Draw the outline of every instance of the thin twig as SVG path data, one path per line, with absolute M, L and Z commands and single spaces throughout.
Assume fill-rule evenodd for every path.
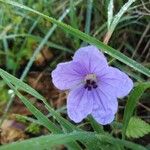
M 141 44 L 145 36 L 149 30 L 150 26 L 150 22 L 145 29 L 136 47 L 134 52 L 133 53 L 132 57 L 130 58 L 134 58 L 135 55 Z
M 146 106 L 139 102 L 138 105 L 139 105 L 144 108 L 148 111 L 150 112 L 150 108 Z

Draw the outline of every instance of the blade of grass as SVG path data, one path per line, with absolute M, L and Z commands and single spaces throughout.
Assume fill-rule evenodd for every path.
M 75 9 L 75 5 L 73 0 L 70 0 L 70 13 L 69 14 L 71 22 L 71 26 L 72 26 L 77 29 L 78 29 L 78 26 L 76 14 L 75 11 L 76 13 Z
M 7 68 L 8 68 L 8 64 L 9 54 L 8 56 L 9 52 L 8 47 L 8 43 L 6 38 L 3 38 L 4 51 L 5 51 L 6 56 L 5 63 Z
M 84 32 L 87 34 L 90 34 L 90 30 L 91 22 L 92 12 L 93 0 L 87 0 L 87 6 L 86 17 L 85 28 Z M 85 46 L 89 43 L 84 42 L 81 44 L 81 47 Z
M 113 19 L 113 11 L 114 5 L 113 4 L 113 0 L 110 0 L 109 4 L 108 5 L 108 16 L 107 27 L 109 31 L 109 29 Z
M 41 125 L 41 124 L 42 123 L 37 120 L 30 117 L 24 116 L 25 115 L 14 114 L 15 118 L 19 119 L 17 120 L 23 120 L 21 119 L 25 120 L 35 123 Z M 63 107 L 61 108 L 56 110 L 56 112 L 61 112 L 66 108 Z M 49 117 L 47 118 L 52 117 L 52 114 L 51 113 L 47 114 L 46 117 Z
M 8 85 L 15 93 L 25 105 L 34 115 L 43 126 L 44 126 L 50 131 L 54 133 L 62 133 L 62 130 L 59 128 L 51 121 L 33 105 L 32 104 L 29 100 L 25 99 L 27 98 L 25 97 L 19 92 L 18 93 L 18 89 L 17 91 L 18 87 L 16 88 L 13 86 L 5 76 L 4 74 L 0 72 L 0 75 Z M 72 143 L 66 144 L 69 149 L 72 150 L 81 150 L 80 146 L 76 143 L 74 142 L 70 142 Z M 64 122 L 66 121 L 64 120 L 63 120 Z
M 125 12 L 126 12 L 133 2 L 135 2 L 135 0 L 130 0 L 124 4 L 120 10 L 114 17 L 112 20 L 112 22 L 109 27 L 107 32 L 104 38 L 104 43 L 106 43 L 107 44 L 111 37 L 116 27 L 120 21 L 121 18 Z
M 48 32 L 39 45 L 36 49 L 29 61 L 26 67 L 25 68 L 25 69 L 22 74 L 20 79 L 23 80 L 24 80 L 24 79 L 26 76 L 34 61 L 36 57 L 39 53 L 45 44 L 53 33 L 57 27 L 57 26 L 55 23 L 53 26 Z M 59 19 L 59 21 L 62 21 L 67 14 L 68 14 L 69 10 L 67 9 L 62 15 Z
M 87 0 L 87 7 L 86 18 L 85 29 L 85 33 L 89 34 L 90 32 L 91 19 L 92 13 L 93 0 Z
M 42 125 L 41 122 L 36 119 L 34 119 L 30 117 L 24 116 L 25 115 L 14 114 L 15 118 L 18 120 L 25 120 L 30 122 L 33 123 L 40 125 Z
M 24 79 L 26 76 L 34 61 L 36 57 L 43 47 L 48 40 L 54 32 L 56 30 L 57 26 L 57 24 L 54 24 L 50 30 L 48 32 L 40 43 L 38 47 L 36 49 L 29 61 L 25 69 L 22 74 L 20 79 L 23 80 L 24 80 Z M 69 7 L 68 9 L 65 10 L 63 14 L 59 17 L 58 21 L 61 22 L 67 15 L 70 11 Z M 79 4 L 81 1 L 77 1 L 75 5 Z
M 104 44 L 95 38 L 92 37 L 78 30 L 73 28 L 70 26 L 55 19 L 37 11 L 30 8 L 24 5 L 22 5 L 16 2 L 8 0 L 0 0 L 2 2 L 18 7 L 32 12 L 43 17 L 44 18 L 55 24 L 67 32 L 68 32 L 73 35 L 87 42 L 96 46 L 106 53 L 122 62 L 127 65 L 131 67 L 145 75 L 149 77 L 150 77 L 150 70 L 146 68 L 140 64 L 126 56 L 120 52 L 105 44 Z
M 71 26 L 77 29 L 78 29 L 78 20 L 76 14 L 75 1 L 74 0 L 70 0 L 70 7 L 69 11 L 70 9 L 69 17 L 70 15 Z M 78 38 L 74 38 L 74 42 L 76 47 L 78 47 L 80 44 L 80 42 Z
M 130 149 L 135 150 L 147 150 L 144 147 L 125 140 L 121 140 L 116 138 L 116 139 L 112 137 L 98 134 L 96 134 L 89 132 L 71 132 L 73 133 L 63 134 L 56 134 L 44 136 L 39 137 L 19 142 L 15 142 L 11 144 L 3 145 L 5 146 L 0 147 L 0 150 L 17 150 L 15 149 L 27 150 L 25 149 L 32 150 L 34 149 L 39 150 L 43 150 L 51 147 L 56 145 L 65 144 L 74 141 L 78 140 L 81 141 L 81 140 L 84 141 L 84 145 L 86 146 L 86 149 L 89 149 L 89 147 L 87 147 L 87 143 L 92 142 L 90 141 L 95 141 L 94 143 L 96 147 L 99 143 L 104 142 L 109 143 L 112 145 L 122 145 Z M 99 145 L 99 149 L 101 146 L 102 145 Z
M 123 15 L 129 8 L 136 0 L 127 0 L 129 1 L 125 3 L 117 14 L 115 15 L 109 30 L 113 32 L 113 31 L 119 22 L 120 19 Z
M 101 133 L 99 134 L 103 133 L 101 134 L 105 133 L 103 129 L 103 126 L 97 123 L 92 116 L 89 116 L 88 118 L 92 127 L 96 133 Z
M 25 80 L 24 79 L 26 76 L 34 61 L 38 53 L 40 52 L 44 45 L 52 34 L 56 28 L 57 26 L 55 23 L 53 26 L 42 40 L 39 46 L 38 46 L 30 59 L 21 76 L 21 80 Z M 68 9 L 66 9 L 66 10 L 58 20 L 58 21 L 62 21 L 64 17 L 68 14 L 70 10 Z M 12 105 L 8 105 L 13 103 L 13 97 L 12 99 L 11 97 L 10 102 L 6 107 L 7 107 L 9 111 L 9 107 Z M 76 5 L 80 3 L 82 1 L 78 1 L 77 0 Z M 3 118 L 1 122 L 1 124 L 4 119 L 4 115 Z M 7 113 L 8 112 L 4 113 L 7 114 Z
M 54 109 L 50 107 L 45 98 L 41 95 L 35 90 L 25 83 L 21 81 L 22 80 L 16 78 L 10 74 L 5 71 L 1 69 L 0 70 L 0 76 L 1 76 L 5 79 L 9 81 L 11 84 L 15 85 L 16 88 L 28 93 L 29 94 L 42 101 L 45 105 L 45 106 L 52 115 L 62 126 L 63 127 L 69 132 L 75 130 L 81 130 L 79 129 L 68 121 L 62 117 L 61 117 L 59 113 L 53 110 Z
M 18 91 L 9 81 L 10 80 L 7 80 L 1 73 L 1 76 L 8 85 L 15 93 L 25 105 L 30 111 L 30 113 L 31 111 L 33 115 L 34 113 L 34 115 L 40 122 L 43 126 L 44 126 L 50 131 L 54 133 L 61 133 L 62 131 L 52 122 L 43 114 L 33 105 L 30 101 L 19 92 Z
M 35 50 L 32 56 L 26 66 L 20 78 L 21 80 L 25 80 L 23 79 L 25 78 L 33 63 L 36 57 L 40 52 L 45 44 L 48 40 L 49 38 L 53 33 L 57 27 L 57 26 L 55 23 L 50 29 L 43 39 L 42 40 L 39 45 Z M 8 109 L 5 109 L 6 111 L 5 115 L 1 118 L 3 118 L 1 122 L 2 125 L 2 122 L 7 114 L 7 112 L 9 109 L 9 108 L 13 102 L 13 98 L 12 97 L 9 101 L 8 105 L 5 107 Z M 69 9 L 65 9 L 67 10 L 62 14 L 58 20 L 61 21 L 64 19 L 69 12 Z
M 140 98 L 146 89 L 150 88 L 150 82 L 146 82 L 148 83 L 139 83 L 134 89 L 129 96 L 125 109 L 123 119 L 123 124 L 122 137 L 125 138 L 125 135 L 127 127 L 129 123 L 129 121 L 132 116 L 132 115 L 137 103 L 140 99 Z
M 9 39 L 13 39 L 21 37 L 27 37 L 32 38 L 38 41 L 39 42 L 43 41 L 42 40 L 42 37 L 36 36 L 29 34 L 10 34 L 12 35 L 7 35 L 3 37 L 0 37 L 0 40 L 3 40 L 3 38 Z M 67 48 L 52 42 L 49 41 L 45 43 L 46 45 L 52 48 L 53 48 L 67 52 L 72 53 L 73 53 L 73 51 Z

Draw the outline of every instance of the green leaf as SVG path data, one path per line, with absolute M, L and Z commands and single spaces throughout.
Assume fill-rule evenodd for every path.
M 131 117 L 126 131 L 126 136 L 130 138 L 137 138 L 142 137 L 147 134 L 150 133 L 150 125 L 144 121 L 139 118 L 135 117 Z
M 124 113 L 123 122 L 123 128 L 122 135 L 124 139 L 126 131 L 126 130 L 129 123 L 129 121 L 132 115 L 137 103 L 140 99 L 140 98 L 146 89 L 150 88 L 150 82 L 145 82 L 147 83 L 139 83 L 134 89 L 129 96 L 125 109 Z
M 31 102 L 26 99 L 23 95 L 21 95 L 17 88 L 25 89 L 24 91 L 28 92 L 32 94 L 41 98 L 43 98 L 40 94 L 39 96 L 37 92 L 29 86 L 18 79 L 14 77 L 8 73 L 1 69 L 0 70 L 0 75 L 14 91 L 19 97 L 22 101 L 37 118 L 42 124 L 49 128 L 49 130 L 53 130 L 53 132 L 60 132 L 56 130 L 59 128 L 53 129 L 55 126 L 53 128 L 53 124 L 46 119 L 45 118 L 41 112 L 34 107 Z M 129 148 L 137 150 L 139 149 L 140 150 L 141 146 L 135 144 L 124 140 L 115 139 L 111 137 L 108 136 L 110 135 L 105 136 L 101 136 L 97 135 L 93 137 L 89 132 L 85 135 L 85 133 L 83 136 L 82 131 L 81 134 L 75 135 L 77 141 L 77 139 L 84 144 L 86 144 L 87 147 L 88 145 L 88 149 L 92 150 L 97 144 L 98 148 L 101 144 L 101 142 L 106 142 L 113 145 L 113 144 L 117 145 L 118 143 L 125 146 L 128 145 Z M 65 125 L 65 129 L 67 130 L 67 132 L 71 130 L 77 130 L 73 125 L 66 120 L 60 116 L 53 110 L 52 111 L 53 114 L 57 121 L 58 119 L 64 128 Z M 66 142 L 70 142 L 66 146 L 72 149 L 80 149 L 77 144 L 78 143 L 70 143 L 71 141 L 66 141 Z M 36 140 L 28 144 L 26 142 L 27 146 L 31 146 L 31 149 L 37 148 L 36 142 L 37 138 Z M 76 131 L 73 132 L 76 133 L 81 133 L 77 131 Z M 17 146 L 21 143 L 15 144 L 18 144 L 14 146 Z M 47 143 L 47 148 L 49 145 L 49 143 Z M 57 142 L 59 143 L 56 138 L 56 144 Z M 17 87 L 15 87 L 11 84 L 13 84 Z M 14 149 L 10 146 L 10 149 Z M 67 135 L 69 134 L 64 134 L 64 136 Z M 40 144 L 43 146 L 43 143 Z M 5 147 L 9 149 L 9 147 Z M 49 105 L 46 106 L 50 107 Z M 98 140 L 95 139 L 98 138 Z M 44 139 L 46 140 L 45 142 L 48 140 Z M 65 141 L 64 143 L 62 144 L 65 144 Z M 16 149 L 16 148 L 17 147 L 13 148 Z M 27 148 L 30 149 L 30 147 Z M 57 131 L 54 131 L 55 130 Z M 24 145 L 23 146 L 24 148 Z M 0 149 L 1 150 L 1 147 Z
M 10 0 L 0 0 L 2 2 L 18 7 L 29 11 L 41 16 L 51 22 L 55 24 L 57 24 L 57 26 L 61 28 L 65 31 L 80 39 L 81 39 L 89 43 L 90 44 L 97 46 L 100 49 L 106 53 L 122 62 L 127 65 L 144 74 L 150 77 L 150 70 L 146 68 L 140 64 L 126 56 L 120 52 L 105 44 L 101 42 L 95 38 L 92 37 L 78 30 L 73 28 L 70 26 L 55 19 L 37 11 L 30 8 L 26 6 Z
M 26 129 L 26 131 L 32 134 L 39 134 L 40 132 L 40 126 L 35 123 L 31 123 Z
M 102 144 L 100 143 L 105 143 L 105 147 L 107 144 L 116 145 L 121 145 L 133 150 L 146 150 L 145 148 L 137 144 L 132 143 L 125 140 L 116 139 L 112 137 L 98 134 L 96 134 L 89 132 L 71 132 L 73 133 L 63 134 L 53 134 L 30 139 L 19 142 L 13 142 L 15 143 L 5 145 L 0 147 L 0 150 L 20 150 L 27 150 L 25 149 L 31 150 L 35 149 L 38 150 L 42 150 L 49 149 L 53 146 L 63 144 L 69 143 L 77 140 L 80 141 L 84 141 L 84 146 L 85 144 L 87 150 L 88 149 L 90 148 L 86 146 L 89 143 L 93 141 L 95 141 L 95 149 L 99 149 L 100 148 Z M 96 148 L 98 146 L 100 147 Z

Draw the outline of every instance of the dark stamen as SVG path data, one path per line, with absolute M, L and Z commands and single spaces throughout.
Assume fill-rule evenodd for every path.
M 91 85 L 96 85 L 96 83 L 97 82 L 93 81 L 92 80 Z
M 93 90 L 92 89 L 93 87 L 94 89 L 98 87 L 96 83 L 96 81 L 88 79 L 87 79 L 85 83 L 84 88 L 88 90 L 89 91 Z
M 91 84 L 91 80 L 86 80 L 87 85 L 88 84 Z
M 96 88 L 99 87 L 95 84 L 94 86 L 93 84 L 93 88 Z
M 91 91 L 92 89 L 92 87 L 90 86 L 88 86 L 88 91 Z
M 84 86 L 85 89 L 88 88 L 88 84 L 86 83 Z

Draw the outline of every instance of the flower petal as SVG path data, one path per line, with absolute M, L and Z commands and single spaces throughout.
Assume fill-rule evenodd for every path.
M 115 92 L 117 97 L 120 98 L 125 96 L 128 95 L 128 94 L 131 90 L 133 87 L 133 82 L 129 77 L 128 75 L 116 68 L 112 67 L 108 67 L 105 71 L 104 75 L 103 75 L 99 77 L 101 83 L 102 81 L 103 83 L 108 85 L 111 86 L 107 88 L 114 90 L 111 92 Z
M 114 120 L 115 116 L 112 112 L 105 113 L 103 114 L 104 113 L 98 110 L 94 110 L 96 111 L 93 111 L 92 115 L 97 122 L 103 125 L 105 125 L 109 124 Z
M 94 99 L 94 104 L 92 112 L 92 116 L 94 117 L 96 121 L 103 125 L 111 123 L 113 121 L 115 113 L 117 112 L 118 107 L 118 103 L 117 99 L 114 94 L 115 93 L 109 93 L 109 90 L 107 90 L 107 85 L 105 86 L 106 85 L 101 86 L 103 85 L 99 86 L 98 88 L 93 91 Z
M 67 103 L 67 110 L 69 118 L 75 122 L 78 123 L 80 122 L 85 118 L 92 112 L 93 106 L 93 98 L 92 91 L 89 91 L 83 87 L 81 87 L 76 89 L 75 89 L 70 92 L 68 96 Z
M 56 69 L 52 71 L 52 80 L 54 84 L 58 89 L 63 90 L 74 88 L 74 86 L 75 86 L 81 83 L 81 79 L 82 81 L 83 79 L 86 74 L 86 70 L 82 69 L 81 70 L 81 66 L 80 64 L 76 62 L 71 61 L 69 62 L 61 63 L 57 65 Z
M 86 47 L 85 47 L 78 49 L 73 58 L 74 63 L 75 62 L 78 62 L 86 69 L 88 73 L 94 73 L 99 74 L 99 72 L 102 72 L 100 71 L 108 66 L 106 58 L 103 54 L 103 53 L 98 50 L 95 46 L 88 46 Z

